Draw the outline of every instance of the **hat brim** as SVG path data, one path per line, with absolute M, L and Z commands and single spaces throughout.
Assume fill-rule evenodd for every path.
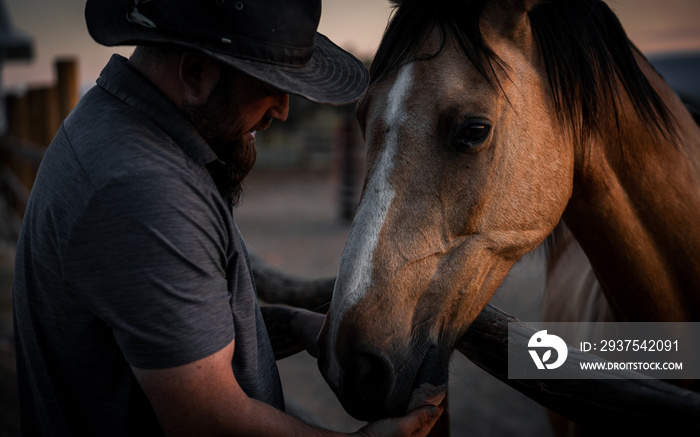
M 85 11 L 88 30 L 95 41 L 106 46 L 169 44 L 175 44 L 198 50 L 240 71 L 288 93 L 299 95 L 311 101 L 325 104 L 340 105 L 352 103 L 361 97 L 369 83 L 369 74 L 365 66 L 355 57 L 339 47 L 323 35 L 317 32 L 313 54 L 308 64 L 300 67 L 291 67 L 231 56 L 222 51 L 220 46 L 214 43 L 188 40 L 185 36 L 158 29 L 149 28 L 127 21 L 121 2 L 113 1 L 95 3 L 88 0 Z

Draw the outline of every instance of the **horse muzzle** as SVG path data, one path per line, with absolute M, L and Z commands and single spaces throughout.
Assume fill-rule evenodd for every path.
M 448 373 L 448 356 L 443 359 L 436 346 L 422 347 L 416 344 L 386 352 L 361 341 L 353 341 L 335 344 L 335 352 L 322 334 L 321 339 L 321 350 L 318 361 L 320 371 L 348 413 L 359 420 L 372 421 L 384 418 L 404 415 L 408 410 L 424 404 L 439 404 L 443 400 L 447 385 Z

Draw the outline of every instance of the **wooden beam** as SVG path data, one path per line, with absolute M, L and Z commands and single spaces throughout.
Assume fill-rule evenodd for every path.
M 488 304 L 470 327 L 455 348 L 482 369 L 540 404 L 586 428 L 602 432 L 606 435 L 664 435 L 700 435 L 700 394 L 657 379 L 628 379 L 639 376 L 631 371 L 616 371 L 611 380 L 611 372 L 599 371 L 600 379 L 513 380 L 508 378 L 508 348 L 515 347 L 526 351 L 528 342 L 537 330 Z M 581 372 L 579 362 L 590 361 L 590 355 L 569 346 L 568 358 L 560 369 L 574 374 Z M 516 339 L 513 344 L 509 344 L 509 321 L 512 338 Z

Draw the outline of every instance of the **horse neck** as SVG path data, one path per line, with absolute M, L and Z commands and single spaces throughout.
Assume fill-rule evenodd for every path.
M 573 193 L 564 215 L 564 220 L 582 246 L 617 317 L 623 320 L 667 321 L 700 320 L 700 226 L 696 226 L 700 215 L 700 130 L 677 97 L 645 61 L 640 60 L 641 67 L 678 122 L 678 141 L 670 140 L 661 135 L 652 135 L 643 120 L 629 114 L 636 114 L 630 102 L 623 102 L 620 121 L 602 127 L 599 135 L 584 150 L 578 150 Z

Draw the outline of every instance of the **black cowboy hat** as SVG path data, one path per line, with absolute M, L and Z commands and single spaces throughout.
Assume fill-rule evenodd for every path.
M 128 45 L 177 44 L 199 50 L 245 73 L 288 93 L 297 94 L 318 103 L 341 104 L 353 102 L 361 96 L 368 84 L 368 72 L 360 61 L 340 48 L 317 31 L 321 13 L 321 0 L 87 0 L 85 12 L 89 34 L 99 43 L 107 46 Z

